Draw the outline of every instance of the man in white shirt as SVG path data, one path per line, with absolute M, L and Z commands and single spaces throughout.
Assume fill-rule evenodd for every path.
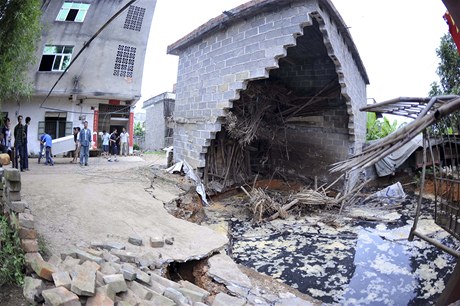
M 121 133 L 120 133 L 121 151 L 121 155 L 126 156 L 129 154 L 128 143 L 129 134 L 127 132 L 125 128 L 123 128 Z

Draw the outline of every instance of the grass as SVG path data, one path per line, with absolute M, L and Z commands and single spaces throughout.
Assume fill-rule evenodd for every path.
M 21 249 L 19 236 L 17 231 L 12 229 L 9 225 L 6 217 L 0 215 L 0 287 L 6 284 L 11 284 L 22 285 L 24 280 L 24 276 L 25 258 L 23 250 Z
M 162 156 L 166 155 L 166 152 L 162 150 L 158 150 L 160 151 L 148 151 L 144 152 L 144 154 L 151 155 L 155 155 Z

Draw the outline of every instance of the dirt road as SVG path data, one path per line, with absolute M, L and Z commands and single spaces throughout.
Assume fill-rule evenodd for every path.
M 29 160 L 31 171 L 21 173 L 22 177 L 22 198 L 28 202 L 35 219 L 37 231 L 44 239 L 49 249 L 56 254 L 66 251 L 76 246 L 85 246 L 94 241 L 115 241 L 122 242 L 132 249 L 141 252 L 147 250 L 161 253 L 163 258 L 171 260 L 184 261 L 191 258 L 199 258 L 223 247 L 228 238 L 207 228 L 172 217 L 163 207 L 163 203 L 175 198 L 180 190 L 171 185 L 156 187 L 153 192 L 154 197 L 144 189 L 151 186 L 149 166 L 164 162 L 164 156 L 150 155 L 143 157 L 123 157 L 117 164 L 100 157 L 90 159 L 89 167 L 81 167 L 77 164 L 71 164 L 68 158 L 55 158 L 55 166 L 46 166 L 36 163 L 36 160 Z M 143 238 L 145 245 L 150 237 L 174 237 L 174 244 L 160 249 L 154 249 L 147 247 L 135 247 L 128 244 L 127 239 L 132 234 L 137 234 Z

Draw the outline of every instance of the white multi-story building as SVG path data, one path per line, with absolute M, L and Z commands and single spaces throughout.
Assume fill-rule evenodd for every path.
M 53 139 L 72 134 L 72 127 L 82 126 L 85 119 L 93 132 L 110 131 L 125 127 L 130 135 L 130 148 L 132 148 L 132 140 L 134 119 L 133 108 L 136 101 L 140 98 L 144 61 L 150 28 L 157 0 L 137 0 L 128 7 L 97 36 L 75 61 L 50 93 L 50 90 L 82 48 L 105 23 L 131 1 L 125 0 L 101 0 L 57 1 L 44 0 L 42 7 L 42 15 L 43 29 L 41 38 L 36 50 L 37 62 L 31 67 L 29 75 L 35 90 L 29 99 L 4 102 L 2 106 L 3 115 L 10 117 L 12 129 L 17 122 L 16 118 L 20 113 L 25 119 L 28 115 L 32 119 L 28 134 L 29 152 L 36 153 L 39 149 L 38 136 L 46 131 Z M 94 135 L 95 147 L 100 145 L 98 137 Z

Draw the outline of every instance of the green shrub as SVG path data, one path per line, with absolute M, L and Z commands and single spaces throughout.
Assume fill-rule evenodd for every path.
M 135 143 L 134 145 L 133 143 L 133 150 L 140 150 L 140 146 L 139 145 Z
M 23 285 L 24 275 L 25 259 L 23 251 L 20 246 L 20 240 L 17 231 L 11 229 L 5 216 L 0 215 L 0 287 L 7 284 Z
M 385 137 L 397 130 L 398 124 L 395 119 L 392 124 L 385 116 L 382 120 L 377 119 L 376 114 L 372 112 L 367 112 L 367 128 L 366 139 L 367 141 L 380 139 Z

